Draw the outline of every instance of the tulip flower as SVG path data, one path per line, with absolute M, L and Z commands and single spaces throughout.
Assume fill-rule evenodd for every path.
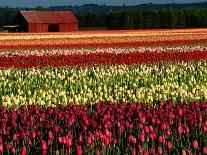
M 27 150 L 26 147 L 27 146 L 23 146 L 21 149 L 21 155 L 26 155 Z
M 41 147 L 42 151 L 46 151 L 47 149 L 47 144 L 45 140 L 41 140 Z
M 131 150 L 131 155 L 136 155 L 136 151 L 133 147 Z
M 193 143 L 193 147 L 195 150 L 198 149 L 199 144 L 198 144 L 197 140 L 194 140 Z
M 4 145 L 0 144 L 0 152 L 3 152 L 3 146 Z
M 205 147 L 207 146 L 203 147 L 202 152 L 203 155 L 207 155 L 207 147 Z
M 76 149 L 76 151 L 77 155 L 82 155 L 83 154 L 82 149 L 82 147 L 81 146 L 77 146 Z
M 158 154 L 160 155 L 164 154 L 163 153 L 162 147 L 158 147 L 157 150 Z

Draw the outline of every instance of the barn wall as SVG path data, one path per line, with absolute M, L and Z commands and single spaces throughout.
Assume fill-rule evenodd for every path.
M 72 23 L 68 24 L 59 24 L 60 32 L 66 32 L 73 31 L 77 31 L 78 29 L 78 23 Z
M 48 32 L 48 24 L 42 24 L 30 23 L 29 26 L 29 32 Z

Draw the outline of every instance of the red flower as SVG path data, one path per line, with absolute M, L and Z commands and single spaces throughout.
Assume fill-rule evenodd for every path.
M 141 121 L 142 124 L 145 124 L 146 120 L 145 117 L 141 117 L 140 121 Z
M 41 147 L 42 151 L 46 151 L 47 149 L 47 144 L 45 140 L 41 140 Z
M 0 144 L 0 152 L 3 152 L 3 146 L 4 145 Z
M 145 141 L 145 135 L 143 134 L 141 134 L 139 138 L 142 143 Z
M 83 141 L 83 138 L 81 134 L 79 137 L 78 135 L 78 141 L 79 143 Z
M 155 132 L 152 132 L 149 137 L 153 140 L 157 137 L 156 136 Z
M 149 155 L 149 152 L 145 150 L 143 151 L 143 155 Z
M 23 146 L 21 149 L 21 155 L 26 155 L 27 149 L 26 151 L 26 146 Z
M 162 123 L 161 126 L 161 130 L 164 131 L 167 127 L 165 123 Z
M 182 116 L 184 112 L 183 113 L 183 109 L 180 108 L 178 112 L 178 115 L 181 116 Z
M 66 146 L 67 145 L 69 147 L 73 146 L 72 145 L 72 141 L 71 138 L 67 138 Z
M 178 126 L 178 133 L 181 134 L 183 133 L 183 129 L 182 126 Z
M 64 142 L 63 141 L 62 137 L 58 137 L 58 142 L 60 143 Z
M 149 151 L 151 155 L 152 153 L 152 155 L 155 154 L 155 151 L 153 147 L 151 147 Z
M 136 155 L 136 150 L 133 148 L 132 147 L 131 154 L 132 155 Z
M 48 135 L 49 139 L 54 140 L 54 136 L 51 130 L 50 132 L 49 130 Z
M 194 149 L 198 149 L 199 144 L 198 144 L 197 140 L 194 140 L 193 143 L 193 147 Z
M 76 149 L 76 151 L 77 155 L 82 155 L 83 154 L 82 149 L 82 147 L 81 146 L 77 146 Z
M 14 148 L 12 148 L 12 154 L 16 154 L 16 149 Z
M 17 133 L 13 134 L 13 140 L 16 141 L 17 139 L 17 134 L 15 134 Z
M 141 153 L 143 152 L 141 145 L 138 145 L 138 152 Z
M 95 155 L 100 155 L 100 151 L 98 150 L 97 149 Z
M 162 147 L 158 147 L 157 150 L 158 154 L 160 155 L 164 154 L 163 153 Z
M 203 155 L 207 155 L 207 147 L 203 147 L 202 151 Z
M 169 141 L 168 140 L 167 145 L 168 150 L 171 150 L 173 146 L 171 142 Z
M 165 143 L 165 136 L 163 135 L 161 136 L 159 136 L 158 139 L 159 143 Z

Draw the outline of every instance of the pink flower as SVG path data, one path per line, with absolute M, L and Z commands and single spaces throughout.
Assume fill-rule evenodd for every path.
M 26 155 L 27 149 L 26 151 L 26 146 L 23 146 L 21 149 L 21 155 Z
M 141 145 L 138 145 L 138 152 L 141 153 L 143 152 Z
M 71 138 L 67 138 L 67 142 L 66 143 L 67 147 L 71 147 L 72 146 L 72 142 Z
M 4 145 L 0 144 L 0 152 L 3 152 L 3 146 Z
M 83 141 L 83 138 L 81 134 L 79 137 L 78 135 L 78 141 L 79 143 Z
M 183 129 L 182 126 L 178 126 L 178 133 L 181 134 L 183 133 Z
M 41 140 L 41 147 L 42 151 L 46 151 L 47 149 L 47 144 L 45 140 Z
M 82 155 L 83 154 L 82 151 L 82 147 L 81 146 L 77 146 L 76 149 L 76 151 L 77 155 Z
M 165 136 L 163 135 L 161 136 L 159 136 L 158 139 L 159 143 L 165 143 Z
M 178 112 L 178 115 L 181 116 L 182 116 L 184 112 L 183 113 L 183 109 L 180 108 Z
M 17 139 L 17 134 L 15 134 L 17 133 L 13 134 L 13 140 L 16 141 Z
M 62 137 L 58 137 L 58 142 L 60 143 L 64 142 L 63 141 Z
M 164 154 L 163 153 L 162 147 L 158 147 L 157 150 L 158 154 L 160 155 Z
M 16 149 L 14 148 L 12 148 L 12 154 L 16 154 Z
M 207 147 L 203 147 L 202 151 L 203 155 L 207 155 Z
M 169 141 L 168 140 L 167 145 L 168 150 L 171 150 L 173 146 L 171 142 Z
M 149 152 L 145 150 L 143 151 L 143 155 L 149 155 Z
M 152 153 L 152 155 L 155 154 L 155 151 L 153 147 L 151 147 L 149 151 L 151 155 Z
M 145 124 L 146 120 L 146 118 L 145 117 L 141 117 L 140 121 L 141 121 L 142 124 Z
M 143 134 L 141 134 L 139 138 L 142 143 L 145 141 L 145 135 Z
M 131 154 L 132 155 L 136 155 L 136 150 L 133 148 L 132 147 Z
M 198 149 L 199 144 L 198 144 L 197 140 L 194 140 L 193 143 L 193 147 L 194 149 Z
M 54 136 L 51 130 L 50 132 L 49 130 L 48 135 L 49 139 L 54 140 Z
M 100 155 L 100 151 L 98 150 L 96 150 L 95 155 Z
M 165 123 L 162 123 L 161 126 L 161 130 L 164 131 L 167 127 Z

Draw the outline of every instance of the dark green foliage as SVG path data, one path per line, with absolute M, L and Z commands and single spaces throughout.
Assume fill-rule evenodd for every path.
M 107 10 L 97 11 L 87 11 L 89 10 L 81 11 L 73 10 L 73 6 L 71 9 L 76 15 L 80 22 L 79 25 L 81 28 L 88 27 L 106 27 L 109 29 L 146 29 L 169 28 L 192 28 L 207 27 L 207 8 L 162 8 L 164 9 L 154 8 L 140 9 L 136 8 L 124 9 L 125 8 L 119 9 L 113 9 L 106 11 Z M 15 17 L 18 11 L 17 9 L 5 8 L 0 8 L 0 29 L 4 25 L 8 25 L 15 24 L 13 20 Z M 35 10 L 43 10 L 45 9 L 39 6 Z

